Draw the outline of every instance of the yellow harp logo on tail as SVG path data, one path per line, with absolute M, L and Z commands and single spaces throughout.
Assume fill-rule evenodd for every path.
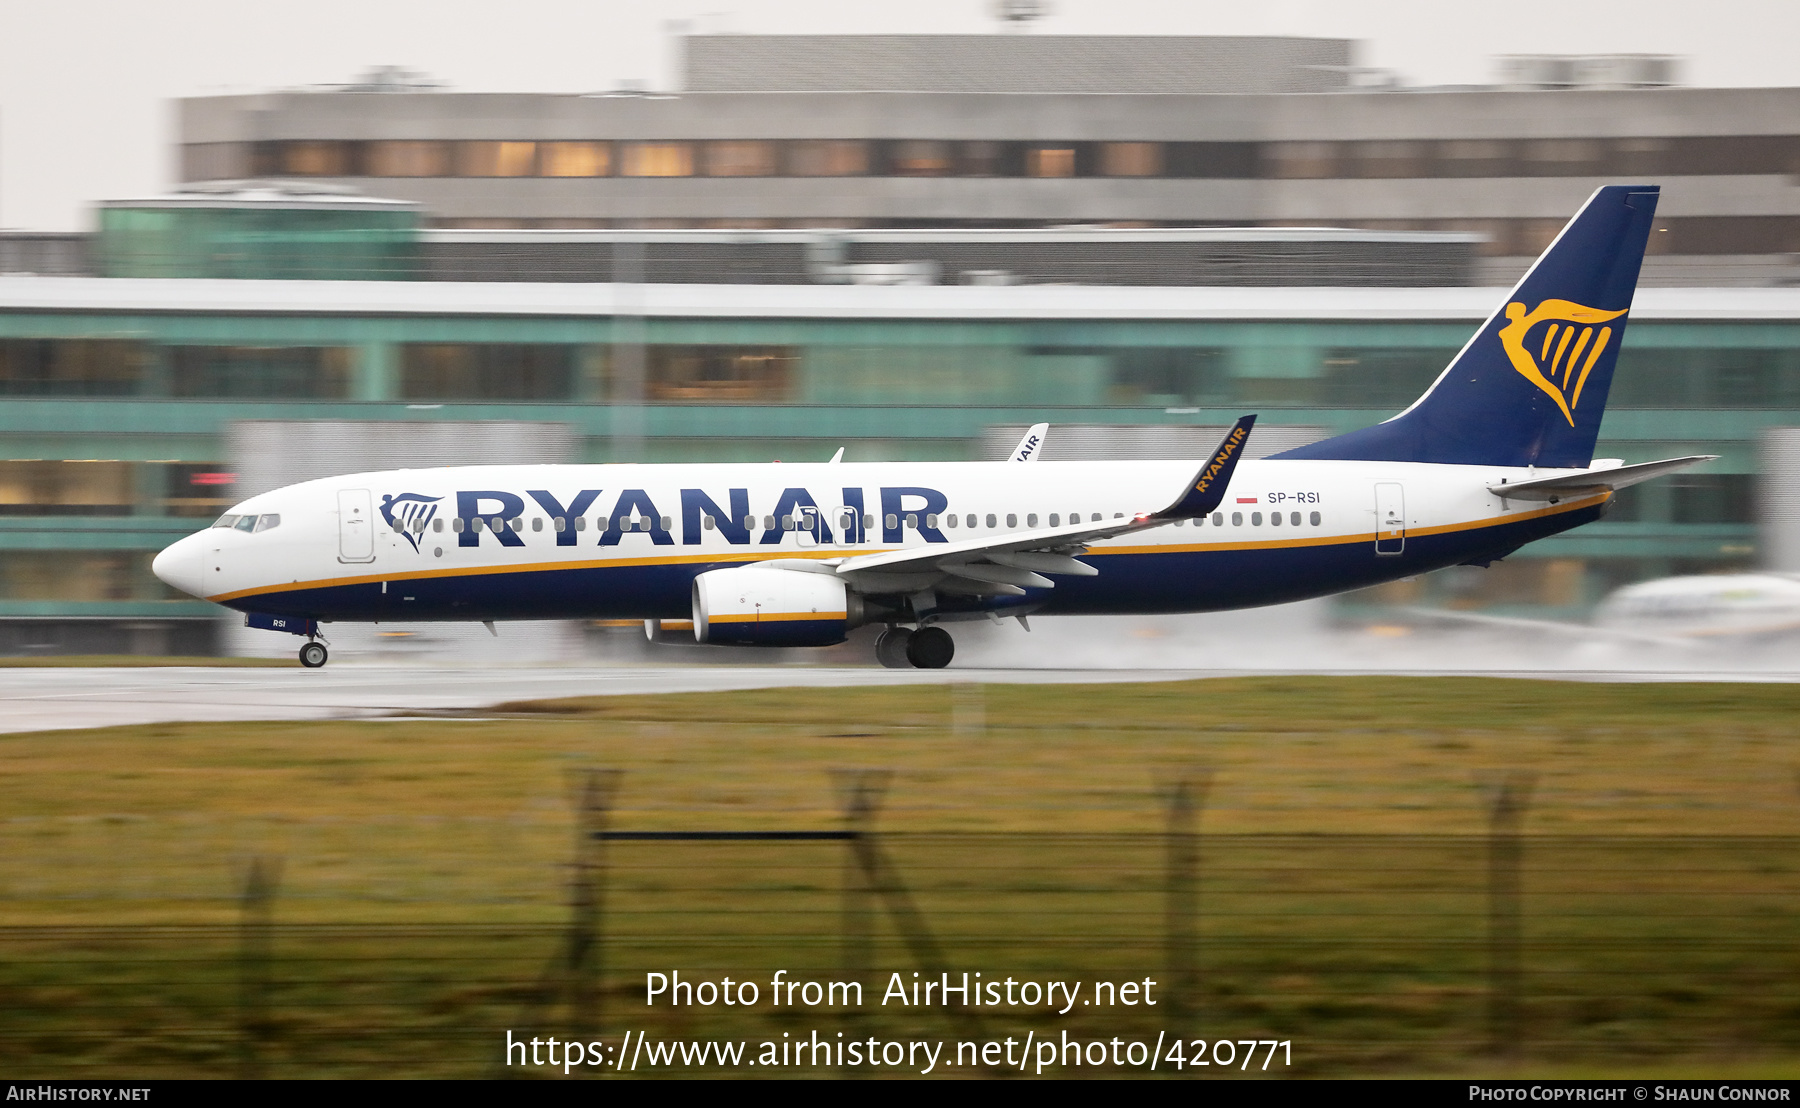
M 1614 329 L 1601 325 L 1626 314 L 1628 309 L 1605 311 L 1558 299 L 1546 299 L 1528 312 L 1523 303 L 1511 302 L 1504 309 L 1509 322 L 1497 334 L 1515 370 L 1554 399 L 1571 426 L 1588 376 L 1613 337 Z

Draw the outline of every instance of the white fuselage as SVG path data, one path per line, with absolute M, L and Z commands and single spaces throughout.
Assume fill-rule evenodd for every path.
M 157 575 L 194 595 L 249 611 L 334 620 L 565 618 L 680 618 L 693 576 L 710 569 L 772 559 L 830 559 L 1159 512 L 1179 497 L 1198 464 L 1190 462 L 913 463 L 480 466 L 365 473 L 308 482 L 249 497 L 226 517 L 255 518 L 264 526 L 216 526 L 175 543 L 157 559 Z M 1100 573 L 1032 592 L 1030 610 L 1095 612 L 1192 611 L 1240 607 L 1337 592 L 1438 567 L 1493 556 L 1596 517 L 1604 492 L 1562 501 L 1503 500 L 1487 486 L 1569 472 L 1439 464 L 1265 459 L 1241 463 L 1217 512 L 1094 543 L 1083 558 Z

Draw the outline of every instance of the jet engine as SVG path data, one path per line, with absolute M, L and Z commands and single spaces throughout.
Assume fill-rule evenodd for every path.
M 692 593 L 693 630 L 698 643 L 791 647 L 832 645 L 844 641 L 849 630 L 862 622 L 863 602 L 834 574 L 761 565 L 707 571 L 695 577 Z

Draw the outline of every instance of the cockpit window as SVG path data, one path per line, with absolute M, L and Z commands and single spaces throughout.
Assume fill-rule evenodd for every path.
M 281 517 L 276 512 L 262 514 L 228 514 L 222 516 L 211 526 L 215 529 L 221 528 L 234 529 L 248 533 L 268 531 L 280 525 Z

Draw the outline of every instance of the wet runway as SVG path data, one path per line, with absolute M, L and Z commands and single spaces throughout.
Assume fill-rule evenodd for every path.
M 294 668 L 0 668 L 0 731 L 13 732 L 166 722 L 384 718 L 480 708 L 510 701 L 578 696 L 722 691 L 780 687 L 831 688 L 901 684 L 982 683 L 1105 683 L 1184 680 L 1278 671 L 1202 669 L 1008 669 L 888 670 L 872 668 L 692 666 L 680 667 L 442 667 L 335 664 L 319 671 Z M 1584 681 L 1797 681 L 1800 672 L 1551 671 L 1486 669 L 1477 671 L 1433 670 L 1431 676 L 1454 674 Z

